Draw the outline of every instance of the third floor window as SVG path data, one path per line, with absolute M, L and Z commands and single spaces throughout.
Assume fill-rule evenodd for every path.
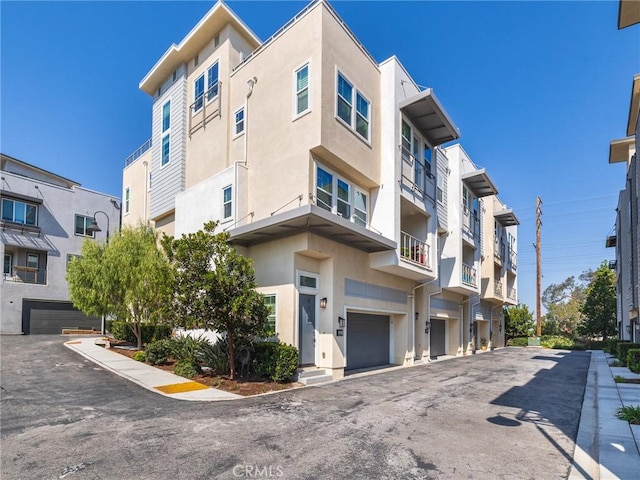
M 32 226 L 37 226 L 38 207 L 36 205 L 14 199 L 2 198 L 2 220 Z

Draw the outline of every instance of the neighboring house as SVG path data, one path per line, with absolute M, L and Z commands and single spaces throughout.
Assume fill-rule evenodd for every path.
M 451 168 L 443 145 L 459 138 L 459 132 L 431 89 L 421 90 L 395 56 L 378 64 L 326 1 L 313 1 L 264 43 L 223 3 L 218 2 L 178 45 L 172 45 L 140 83 L 140 88 L 153 98 L 151 147 L 127 160 L 123 175 L 123 225 L 147 220 L 164 233 L 177 236 L 200 229 L 207 220 L 218 220 L 234 245 L 253 260 L 259 291 L 264 294 L 279 340 L 299 347 L 302 365 L 324 369 L 334 377 L 342 376 L 344 371 L 387 364 L 408 365 L 441 355 L 470 353 L 468 333 L 476 318 L 487 323 L 480 333 L 502 332 L 496 297 L 486 301 L 487 308 L 468 303 L 480 295 L 480 241 L 463 232 L 461 181 L 476 189 L 473 165 L 469 166 L 470 177 L 459 178 L 462 167 Z M 514 275 L 502 274 L 504 283 L 516 288 Z M 474 286 L 469 286 L 468 266 L 475 268 Z M 475 197 L 496 194 L 477 186 Z M 501 217 L 515 237 L 514 221 Z M 456 187 L 451 192 L 447 187 L 455 176 Z M 450 247 L 453 263 L 442 251 Z M 440 292 L 440 270 L 445 280 Z
M 624 186 L 619 195 L 617 210 L 615 235 L 607 237 L 606 247 L 616 247 L 616 260 L 609 265 L 617 271 L 617 321 L 619 338 L 640 343 L 640 170 L 638 166 L 638 144 L 640 137 L 640 74 L 636 74 L 633 79 L 626 134 L 626 138 L 614 140 L 610 143 L 609 163 L 625 163 L 626 173 Z M 620 0 L 618 25 L 620 29 L 640 22 L 640 1 Z
M 100 319 L 89 317 L 74 309 L 69 300 L 67 284 L 65 277 L 67 264 L 79 255 L 82 242 L 87 238 L 105 239 L 107 221 L 105 215 L 98 215 L 96 219 L 103 232 L 92 233 L 88 229 L 96 212 L 101 210 L 109 219 L 109 226 L 112 233 L 119 228 L 119 204 L 113 197 L 85 189 L 75 182 L 1 153 L 1 248 L 4 261 L 2 282 L 0 286 L 0 333 L 7 334 L 61 333 L 62 328 L 100 328 Z

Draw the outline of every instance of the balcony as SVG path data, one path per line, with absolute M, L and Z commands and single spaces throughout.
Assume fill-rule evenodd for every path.
M 434 200 L 435 198 L 435 177 L 431 172 L 431 166 L 425 162 L 414 157 L 406 148 L 402 148 L 402 185 L 412 191 L 413 193 L 417 193 L 422 196 L 426 196 Z
M 431 268 L 429 259 L 430 255 L 429 245 L 405 232 L 401 232 L 401 238 L 399 250 L 401 259 L 410 263 L 429 269 Z
M 505 244 L 502 242 L 496 237 L 494 243 L 494 257 L 495 261 L 498 265 L 502 265 L 505 258 Z
M 137 149 L 130 155 L 126 158 L 125 163 L 125 167 L 127 167 L 150 149 L 152 145 L 152 139 L 150 138 Z
M 462 266 L 462 284 L 475 288 L 477 287 L 477 273 L 475 268 L 467 264 L 463 263 Z
M 499 280 L 494 280 L 494 292 L 495 296 L 502 298 L 503 296 L 503 286 L 501 281 Z
M 12 273 L 4 273 L 4 281 L 7 282 L 29 284 L 46 285 L 46 269 L 40 268 L 21 266 L 14 266 L 10 269 Z
M 511 287 L 512 288 L 508 288 L 507 293 L 507 298 L 512 301 L 515 302 L 517 302 L 517 293 L 515 288 Z
M 467 206 L 463 205 L 461 206 L 462 218 L 462 225 L 463 239 L 474 245 L 477 240 L 479 240 L 480 234 L 480 223 L 476 213 L 472 213 Z
M 517 271 L 517 251 L 516 253 L 513 249 L 509 249 L 509 256 L 508 269 L 514 273 Z
M 189 127 L 188 131 L 190 136 L 201 128 L 206 128 L 206 124 L 216 116 L 221 116 L 221 110 L 222 82 L 218 82 L 197 98 L 189 107 Z

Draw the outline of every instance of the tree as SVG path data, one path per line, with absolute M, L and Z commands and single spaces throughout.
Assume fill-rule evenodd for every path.
M 215 330 L 226 334 L 229 346 L 230 378 L 235 379 L 235 342 L 246 336 L 263 334 L 267 324 L 268 311 L 264 303 L 262 295 L 257 292 L 255 278 L 251 260 L 241 255 L 228 243 L 229 235 L 225 233 L 214 233 L 217 223 L 209 222 L 204 225 L 204 229 L 175 239 L 171 237 L 163 237 L 162 243 L 174 270 L 174 295 L 173 299 L 174 325 L 188 328 L 202 328 Z
M 148 226 L 141 225 L 135 228 L 125 228 L 112 237 L 110 243 L 104 244 L 88 239 L 82 245 L 80 258 L 75 259 L 70 263 L 66 276 L 69 287 L 70 298 L 76 307 L 87 314 L 111 315 L 122 321 L 128 322 L 137 340 L 138 349 L 142 348 L 141 325 L 162 322 L 170 299 L 171 272 L 170 265 L 159 248 L 157 234 Z
M 579 327 L 580 333 L 589 337 L 600 336 L 605 340 L 609 337 L 616 334 L 616 280 L 614 272 L 608 266 L 608 264 L 605 260 L 595 272 L 591 281 L 586 290 L 586 298 L 584 304 L 581 309 L 584 318 Z
M 521 336 L 527 336 L 532 331 L 534 324 L 533 314 L 525 304 L 520 304 L 504 308 L 505 326 L 505 333 L 508 338 L 511 338 Z
M 559 284 L 551 284 L 544 291 L 542 297 L 542 302 L 547 312 L 544 319 L 544 323 L 543 327 L 546 332 L 554 332 L 554 334 L 561 334 L 572 337 L 575 336 L 577 327 L 583 318 L 580 310 L 584 302 L 586 289 L 589 282 L 593 275 L 593 270 L 588 270 L 579 275 L 578 280 L 572 275 Z

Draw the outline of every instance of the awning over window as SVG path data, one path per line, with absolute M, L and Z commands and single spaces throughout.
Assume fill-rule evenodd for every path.
M 640 22 L 640 2 L 637 0 L 620 0 L 619 7 L 618 28 L 621 29 Z
M 9 198 L 15 200 L 19 200 L 35 204 L 42 204 L 43 200 L 40 198 L 30 196 L 13 192 L 6 190 L 0 190 L 0 194 L 2 198 Z
M 519 225 L 519 222 L 512 209 L 505 209 L 494 213 L 494 217 L 498 222 L 504 226 L 510 226 Z
M 423 134 L 434 147 L 459 138 L 459 131 L 452 121 L 435 96 L 431 88 L 429 88 L 400 103 L 399 108 Z
M 629 161 L 635 148 L 635 137 L 631 136 L 623 139 L 614 140 L 610 142 L 609 163 L 614 163 L 625 162 L 625 163 Z
M 486 169 L 482 168 L 462 175 L 462 179 L 471 190 L 475 193 L 477 197 L 483 197 L 491 195 L 495 195 L 499 192 L 486 172 Z

